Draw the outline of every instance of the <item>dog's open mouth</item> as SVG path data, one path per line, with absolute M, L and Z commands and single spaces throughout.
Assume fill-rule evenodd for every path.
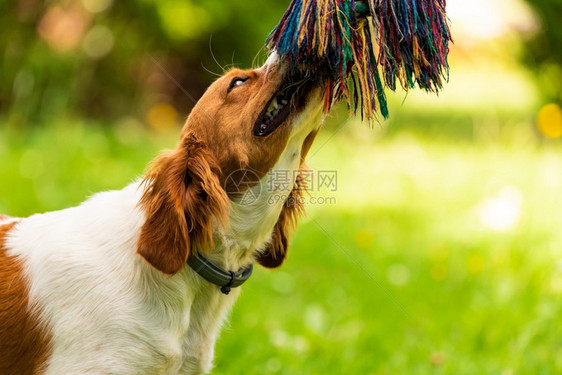
M 281 88 L 266 105 L 260 114 L 254 126 L 254 133 L 256 136 L 263 137 L 268 135 L 276 129 L 287 119 L 291 112 L 304 106 L 306 94 L 310 89 L 309 80 L 302 80 L 301 82 L 287 83 L 283 84 Z

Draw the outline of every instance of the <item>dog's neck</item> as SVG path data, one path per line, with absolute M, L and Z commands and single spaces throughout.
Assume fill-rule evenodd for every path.
M 270 241 L 273 229 L 279 217 L 285 201 L 293 188 L 294 180 L 290 183 L 283 179 L 284 174 L 294 177 L 299 168 L 300 160 L 300 154 L 296 147 L 294 152 L 285 153 L 270 172 L 263 177 L 260 182 L 245 192 L 243 197 L 231 202 L 231 209 L 229 213 L 229 228 L 216 233 L 216 246 L 209 256 L 210 260 L 227 270 L 237 270 L 255 261 L 255 257 Z
M 303 161 L 301 153 L 304 140 L 308 134 L 322 122 L 321 107 L 310 107 L 302 115 L 304 119 L 300 128 L 292 134 L 283 153 L 270 172 L 261 178 L 259 182 L 246 191 L 243 196 L 231 201 L 231 209 L 229 213 L 229 228 L 215 233 L 215 241 L 216 247 L 211 252 L 208 258 L 226 270 L 237 270 L 254 262 L 256 257 L 270 241 L 273 229 L 279 217 L 284 204 L 294 187 L 296 175 Z

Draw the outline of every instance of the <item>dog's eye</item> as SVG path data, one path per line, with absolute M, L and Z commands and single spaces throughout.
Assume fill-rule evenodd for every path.
M 237 77 L 233 78 L 230 84 L 227 92 L 229 92 L 235 88 L 243 85 L 248 81 L 250 77 L 246 76 L 247 77 Z

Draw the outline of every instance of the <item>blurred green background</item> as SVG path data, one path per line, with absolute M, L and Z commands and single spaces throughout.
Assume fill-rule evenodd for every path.
M 216 374 L 561 374 L 562 370 L 562 101 L 562 2 L 558 0 L 449 0 L 447 4 L 455 43 L 450 54 L 451 79 L 439 97 L 416 92 L 390 94 L 391 120 L 369 127 L 348 117 L 343 107 L 333 113 L 310 154 L 308 163 L 316 170 L 337 170 L 337 189 L 311 191 L 328 204 L 311 204 L 294 237 L 288 261 L 279 271 L 256 270 L 235 307 L 217 345 Z M 96 191 L 119 188 L 141 175 L 146 165 L 163 148 L 174 146 L 182 124 L 194 102 L 213 79 L 231 66 L 255 67 L 264 61 L 263 40 L 280 18 L 289 1 L 207 0 L 67 0 L 63 1 L 11 0 L 0 3 L 0 208 L 0 212 L 18 217 L 75 205 Z

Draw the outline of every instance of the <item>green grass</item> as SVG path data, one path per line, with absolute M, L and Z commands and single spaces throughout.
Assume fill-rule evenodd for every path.
M 557 144 L 540 144 L 529 130 L 510 131 L 476 142 L 451 137 L 443 138 L 406 128 L 396 132 L 350 125 L 333 138 L 327 130 L 316 143 L 308 162 L 316 169 L 338 170 L 338 191 L 312 193 L 336 198 L 337 204 L 312 206 L 294 236 L 286 265 L 274 272 L 258 269 L 244 289 L 217 344 L 215 374 L 561 374 L 562 368 L 562 153 Z M 158 135 L 125 123 L 110 129 L 78 126 L 49 127 L 22 134 L 0 129 L 0 212 L 19 215 L 62 208 L 79 202 L 95 191 L 121 187 L 140 174 L 161 147 L 173 147 L 177 133 Z M 495 218 L 498 209 L 512 210 L 512 214 Z M 503 230 L 492 228 L 505 219 Z

